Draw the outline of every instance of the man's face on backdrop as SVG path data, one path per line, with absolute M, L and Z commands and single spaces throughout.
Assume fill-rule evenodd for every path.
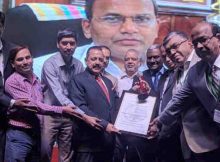
M 112 53 L 112 60 L 119 60 L 123 61 L 126 52 L 130 49 L 134 49 L 143 55 L 145 54 L 148 48 L 154 41 L 157 36 L 158 29 L 158 25 L 154 10 L 153 4 L 151 0 L 95 0 L 92 10 L 93 13 L 91 21 L 85 19 L 82 23 L 84 33 L 87 38 L 92 38 L 94 43 L 97 45 L 104 45 L 110 48 Z

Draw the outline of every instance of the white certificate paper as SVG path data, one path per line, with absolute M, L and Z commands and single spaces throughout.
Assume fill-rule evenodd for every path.
M 153 112 L 156 100 L 156 97 L 149 96 L 146 100 L 146 102 L 139 102 L 138 97 L 138 95 L 133 93 L 127 92 L 125 92 L 121 103 L 120 107 L 114 126 L 121 131 L 128 132 L 133 134 L 137 134 L 142 136 L 146 136 Z

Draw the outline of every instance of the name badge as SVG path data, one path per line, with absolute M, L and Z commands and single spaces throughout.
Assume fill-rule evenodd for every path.
M 215 122 L 220 123 L 220 110 L 215 109 L 214 114 L 214 120 Z

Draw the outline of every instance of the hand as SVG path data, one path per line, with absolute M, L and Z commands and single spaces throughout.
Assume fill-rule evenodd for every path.
M 95 117 L 89 116 L 85 114 L 84 113 L 82 119 L 88 124 L 92 127 L 98 130 L 102 130 L 103 128 L 99 123 L 101 120 Z
M 157 137 L 160 130 L 160 126 L 158 126 L 162 124 L 159 122 L 159 118 L 155 118 L 150 124 L 149 127 L 147 137 L 148 135 L 148 139 L 151 139 L 156 137 L 156 135 Z
M 115 128 L 115 126 L 113 124 L 109 123 L 106 128 L 106 131 L 109 133 L 116 133 L 121 134 L 117 128 Z
M 27 99 L 19 99 L 15 100 L 15 102 L 13 106 L 20 107 L 27 107 L 31 106 L 27 103 L 31 102 Z
M 66 114 L 77 117 L 78 118 L 82 119 L 82 114 L 77 113 L 74 109 L 77 107 L 69 106 L 63 106 L 63 114 Z
M 138 92 L 138 91 L 140 88 L 139 82 L 136 82 L 132 88 L 133 91 Z
M 132 90 L 141 94 L 147 94 L 145 93 L 149 94 L 151 90 L 150 86 L 149 86 L 148 82 L 144 81 L 146 80 L 140 79 L 140 81 L 134 83 L 134 87 L 133 85 Z
M 144 81 L 146 80 L 140 79 L 140 81 L 139 85 L 140 85 L 139 89 L 139 93 L 143 94 L 147 94 L 145 93 L 149 94 L 151 89 L 148 83 L 149 82 Z

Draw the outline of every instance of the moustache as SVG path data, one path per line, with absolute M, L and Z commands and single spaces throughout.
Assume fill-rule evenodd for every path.
M 100 64 L 95 64 L 91 67 L 94 68 L 100 68 L 98 69 L 102 68 Z
M 75 51 L 71 49 L 67 49 L 63 52 L 68 53 L 73 53 Z

